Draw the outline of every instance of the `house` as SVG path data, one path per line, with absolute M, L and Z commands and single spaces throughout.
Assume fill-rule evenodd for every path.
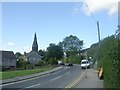
M 31 51 L 27 57 L 28 62 L 34 65 L 38 63 L 43 59 L 41 59 L 42 57 L 37 53 L 39 52 L 32 51 L 32 53 Z
M 34 65 L 41 61 L 42 61 L 42 57 L 43 56 L 39 55 L 38 50 L 38 46 L 36 33 L 35 32 L 34 39 L 32 46 L 32 51 L 29 53 L 24 52 L 24 56 L 26 61 L 27 61 L 31 64 Z
M 17 60 L 13 52 L 14 51 L 0 51 L 0 66 L 3 68 L 16 68 Z
M 86 55 L 87 52 L 89 48 L 85 48 L 87 49 L 82 49 L 79 53 L 82 55 Z

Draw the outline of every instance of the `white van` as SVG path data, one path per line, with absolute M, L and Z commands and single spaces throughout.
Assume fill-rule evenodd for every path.
M 88 68 L 86 69 L 90 68 L 90 64 L 88 60 L 82 60 L 81 63 L 81 69 L 85 69 Z

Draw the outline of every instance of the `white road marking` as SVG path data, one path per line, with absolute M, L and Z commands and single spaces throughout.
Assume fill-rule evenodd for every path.
M 62 77 L 63 76 L 59 76 L 57 77 L 52 79 L 49 81 L 53 81 L 58 79 Z
M 39 82 L 38 84 L 37 84 L 30 86 L 25 87 L 21 89 L 18 90 L 23 90 L 27 88 L 30 88 L 41 85 Z
M 64 68 L 71 68 L 67 66 L 67 67 Z
M 52 74 L 58 74 L 60 72 L 65 70 L 66 69 L 68 68 L 64 68 L 63 70 L 58 71 Z
M 24 88 L 29 88 L 41 85 L 40 83 L 38 84 L 37 84 L 30 86 Z
M 69 70 L 66 74 L 65 72 L 65 75 L 69 74 L 70 72 Z

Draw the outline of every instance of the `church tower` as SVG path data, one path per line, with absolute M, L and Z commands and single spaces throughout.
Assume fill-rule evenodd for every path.
M 35 32 L 34 39 L 32 46 L 32 51 L 36 51 L 37 53 L 38 49 L 37 38 L 36 34 Z

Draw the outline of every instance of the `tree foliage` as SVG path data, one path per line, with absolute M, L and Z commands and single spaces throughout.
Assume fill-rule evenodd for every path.
M 63 51 L 61 47 L 57 45 L 53 44 L 50 44 L 48 48 L 47 49 L 46 57 L 48 61 L 49 59 L 52 60 L 53 58 L 54 62 L 56 60 L 57 62 L 57 60 L 62 58 L 63 56 Z
M 78 40 L 80 39 L 75 36 L 71 35 L 66 37 L 65 37 L 62 42 L 59 42 L 59 46 L 61 46 L 63 48 L 64 52 L 73 51 L 80 51 L 82 49 L 83 45 L 83 41 L 82 40 Z
M 16 52 L 15 55 L 18 60 L 20 56 L 21 56 L 23 55 L 19 52 Z
M 100 46 L 100 50 L 98 44 L 95 45 L 95 44 L 91 46 L 91 48 L 89 50 L 89 54 L 92 53 L 91 55 L 96 59 L 98 59 L 98 56 L 100 56 L 98 62 L 99 60 L 99 65 L 101 65 L 103 67 L 104 71 L 104 87 L 109 88 L 120 88 L 120 84 L 119 86 L 120 80 L 120 43 L 119 39 L 115 38 L 113 34 L 112 36 L 104 38 L 105 39 L 101 40 Z
M 40 50 L 38 51 L 39 55 L 41 55 L 43 60 L 44 60 L 46 55 L 46 51 L 42 50 Z
M 19 61 L 17 61 L 17 68 L 24 68 L 28 66 L 30 64 L 28 62 L 23 60 L 24 59 L 19 59 Z

